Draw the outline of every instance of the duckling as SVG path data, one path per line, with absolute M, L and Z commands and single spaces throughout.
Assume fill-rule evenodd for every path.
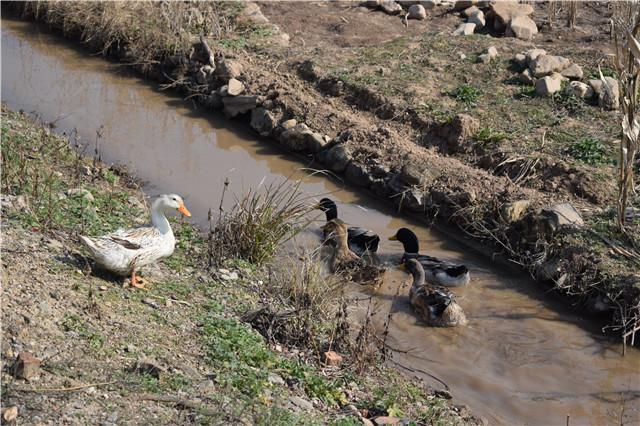
M 156 198 L 151 207 L 151 218 L 152 226 L 139 227 L 125 230 L 121 229 L 109 234 L 99 237 L 80 236 L 80 240 L 100 267 L 117 275 L 131 275 L 130 284 L 135 287 L 144 289 L 144 284 L 139 283 L 135 272 L 143 266 L 153 263 L 161 258 L 170 256 L 174 252 L 175 238 L 165 214 L 172 211 L 177 211 L 186 216 L 191 216 L 181 197 L 175 194 L 166 194 Z
M 470 280 L 469 270 L 466 266 L 445 261 L 426 255 L 419 254 L 419 244 L 417 236 L 410 230 L 406 228 L 400 228 L 389 240 L 396 241 L 400 241 L 403 245 L 405 253 L 403 254 L 402 263 L 408 259 L 417 259 L 421 264 L 425 273 L 426 279 L 441 285 L 451 287 L 464 286 L 468 284 Z
M 365 253 L 375 253 L 378 249 L 380 237 L 371 231 L 358 227 L 348 227 L 348 242 L 349 248 L 359 256 L 361 256 Z M 338 218 L 337 207 L 335 202 L 328 198 L 321 199 L 316 208 L 325 212 L 327 222 Z M 325 240 L 328 238 L 325 232 Z
M 348 232 L 347 225 L 341 220 L 336 218 L 329 221 L 323 226 L 322 230 L 329 240 L 333 242 L 334 250 L 329 263 L 330 268 L 333 273 L 344 273 L 354 281 L 362 283 L 377 283 L 381 280 L 381 276 L 385 269 L 375 265 L 368 264 L 348 247 Z
M 415 259 L 408 259 L 403 264 L 406 269 L 412 274 L 413 282 L 409 294 L 410 303 L 416 312 L 428 325 L 436 327 L 447 327 L 462 326 L 468 323 L 465 313 L 455 300 L 453 294 L 445 289 L 432 286 L 425 283 L 425 272 L 420 262 Z

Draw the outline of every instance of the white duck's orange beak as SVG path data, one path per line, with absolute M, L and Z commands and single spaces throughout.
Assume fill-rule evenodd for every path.
M 185 207 L 184 203 L 182 203 L 177 210 L 180 212 L 184 215 L 190 218 L 191 214 L 187 208 Z

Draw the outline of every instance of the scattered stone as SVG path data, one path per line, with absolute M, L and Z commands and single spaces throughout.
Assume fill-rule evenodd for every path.
M 472 23 L 476 25 L 475 29 L 483 29 L 486 24 L 486 19 L 483 12 L 482 11 L 478 9 L 477 11 L 470 16 L 469 16 L 467 21 L 468 23 Z
M 341 355 L 340 355 L 334 351 L 328 351 L 323 353 L 323 361 L 325 365 L 332 366 L 339 366 L 342 362 L 343 359 Z
M 422 0 L 418 3 L 421 5 L 427 10 L 433 10 L 439 3 L 440 5 L 440 0 Z
M 160 379 L 160 375 L 165 372 L 165 369 L 160 366 L 156 361 L 149 358 L 142 358 L 136 362 L 132 370 L 140 374 L 147 374 L 157 379 Z
M 296 126 L 297 124 L 297 120 L 293 119 L 289 119 L 281 123 L 281 127 L 285 130 L 288 130 Z
M 544 214 L 551 223 L 556 229 L 563 228 L 579 228 L 585 225 L 581 216 L 575 208 L 569 203 L 561 203 L 553 206 L 543 211 Z
M 366 166 L 360 163 L 355 161 L 350 161 L 345 170 L 345 177 L 351 182 L 359 186 L 368 187 L 370 186 L 372 179 L 368 170 Z
M 324 136 L 316 132 L 312 132 L 305 135 L 305 142 L 307 151 L 312 153 L 316 153 L 322 150 L 326 146 L 328 142 Z
M 80 168 L 81 173 L 86 176 L 91 176 L 92 174 L 92 169 L 91 167 L 86 165 L 81 165 Z
M 215 75 L 225 79 L 237 78 L 241 76 L 243 69 L 242 65 L 238 62 L 231 60 L 222 60 L 217 63 L 215 70 Z
M 500 1 L 491 4 L 491 13 L 494 17 L 494 29 L 500 31 L 505 30 L 515 17 L 516 18 L 522 16 L 526 17 L 532 14 L 534 10 L 530 4 L 520 4 L 516 1 Z
M 400 423 L 401 419 L 396 417 L 390 416 L 378 416 L 373 419 L 374 424 L 379 426 L 380 425 L 395 425 Z
M 466 59 L 467 57 L 464 53 L 460 53 L 459 58 L 462 60 Z
M 277 385 L 285 385 L 285 380 L 280 376 L 274 373 L 270 373 L 268 376 L 267 380 L 271 383 Z
M 351 155 L 347 148 L 341 145 L 337 145 L 329 150 L 326 157 L 326 163 L 329 168 L 336 173 L 340 173 L 344 172 L 347 166 L 351 160 Z
M 529 63 L 537 58 L 542 55 L 546 55 L 547 53 L 544 49 L 540 49 L 534 48 L 536 49 L 531 49 L 527 51 L 524 53 L 526 57 L 527 61 L 527 63 Z
M 561 74 L 565 77 L 575 80 L 580 80 L 582 79 L 584 74 L 582 69 L 579 65 L 575 64 L 571 64 L 571 65 L 562 71 Z
M 605 81 L 602 85 L 599 93 L 598 94 L 598 105 L 602 108 L 609 110 L 614 110 L 618 109 L 620 100 L 619 90 L 619 86 L 618 82 L 615 78 L 606 76 L 608 77 L 604 77 Z
M 14 195 L 2 195 L 1 198 L 2 209 L 7 211 L 20 212 L 26 211 L 28 208 L 28 204 L 27 197 L 24 195 L 12 196 Z
M 535 81 L 534 77 L 531 74 L 531 72 L 528 68 L 521 72 L 518 76 L 519 81 L 525 84 L 530 85 L 534 85 Z
M 292 151 L 299 152 L 303 152 L 307 150 L 306 139 L 306 135 L 311 133 L 311 129 L 307 125 L 303 123 L 298 123 L 294 127 L 287 130 L 280 134 L 279 140 L 286 148 Z
M 227 273 L 222 273 L 220 276 L 221 279 L 227 281 L 233 281 L 238 279 L 239 278 L 238 273 L 234 271 L 231 271 Z
M 117 426 L 117 422 L 119 414 L 118 415 L 118 411 L 114 411 L 105 421 L 101 423 L 101 426 Z
M 234 78 L 233 78 L 229 80 L 228 85 L 227 92 L 229 96 L 237 96 L 241 94 L 244 90 L 244 84 L 240 81 Z
M 9 407 L 3 408 L 2 413 L 2 417 L 5 422 L 11 422 L 15 420 L 18 416 L 18 407 L 16 406 L 13 406 Z
M 531 203 L 529 200 L 520 200 L 513 202 L 509 203 L 503 206 L 502 211 L 502 215 L 504 219 L 507 223 L 511 223 L 516 221 L 520 219 L 524 214 L 527 209 Z
M 409 163 L 411 164 L 406 164 L 402 167 L 400 175 L 401 180 L 408 185 L 415 186 L 424 184 L 425 177 L 422 169 L 418 165 Z
M 252 2 L 244 2 L 244 7 L 243 12 L 246 17 L 252 22 L 256 24 L 266 24 L 270 21 L 262 14 L 260 7 L 256 3 Z
M 535 82 L 535 88 L 537 96 L 549 96 L 557 92 L 561 89 L 561 80 L 550 76 L 546 76 L 539 79 Z
M 277 122 L 275 118 L 272 113 L 261 107 L 258 107 L 252 111 L 250 124 L 252 128 L 258 132 L 262 136 L 268 136 L 275 127 Z
M 476 6 L 472 6 L 463 10 L 462 14 L 465 18 L 469 18 L 470 17 L 474 14 L 480 11 L 480 9 Z
M 380 4 L 380 8 L 386 13 L 391 15 L 395 15 L 400 13 L 403 11 L 402 6 L 393 0 L 383 0 Z
M 63 243 L 59 241 L 52 238 L 48 238 L 46 242 L 47 247 L 52 250 L 57 251 L 62 250 L 64 247 Z
M 522 68 L 526 67 L 528 63 L 527 58 L 525 54 L 519 53 L 514 56 L 514 61 L 517 66 L 521 68 Z
M 67 195 L 70 196 L 74 197 L 78 196 L 84 199 L 89 202 L 91 202 L 95 201 L 95 199 L 91 192 L 83 188 L 75 188 L 67 190 Z
M 477 0 L 456 0 L 454 4 L 454 10 L 457 11 L 464 10 L 469 8 L 477 4 Z
M 147 298 L 146 298 L 142 300 L 143 303 L 153 308 L 154 309 L 159 309 L 160 307 L 154 300 Z
M 361 417 L 360 419 L 363 425 L 368 426 L 374 426 L 374 423 L 370 420 L 364 417 Z
M 450 391 L 443 389 L 441 390 L 436 390 L 434 391 L 434 395 L 440 398 L 447 399 L 452 399 L 452 395 Z
M 365 4 L 366 4 L 366 6 L 370 8 L 376 9 L 381 6 L 382 0 L 367 0 Z
M 571 63 L 568 59 L 560 56 L 550 55 L 540 55 L 529 63 L 529 67 L 533 76 L 538 77 L 546 76 L 555 72 L 560 72 L 568 67 Z
M 40 366 L 42 361 L 38 359 L 28 352 L 21 352 L 18 356 L 15 367 L 15 373 L 17 377 L 22 379 L 29 380 L 35 377 L 39 374 L 40 370 Z
M 476 25 L 475 23 L 462 23 L 453 33 L 454 36 L 465 35 L 470 35 L 474 33 Z
M 240 95 L 242 96 L 228 97 L 223 98 L 224 112 L 227 117 L 232 118 L 252 110 L 256 108 L 257 104 L 257 96 L 249 95 Z
M 289 397 L 289 401 L 294 407 L 298 411 L 302 410 L 304 411 L 308 411 L 313 410 L 313 405 L 311 402 L 304 399 L 300 397 L 294 395 L 294 396 Z
M 526 16 L 519 16 L 512 19 L 510 23 L 508 28 L 507 35 L 512 35 L 519 39 L 526 40 L 532 40 L 534 36 L 538 33 L 538 29 L 536 23 L 530 17 Z
M 488 48 L 486 53 L 479 55 L 478 60 L 483 63 L 488 63 L 492 60 L 498 57 L 498 53 L 496 48 L 494 47 L 496 46 L 492 46 Z
M 554 79 L 560 80 L 562 82 L 569 81 L 569 79 L 561 74 L 556 72 L 553 73 L 549 76 Z
M 410 6 L 408 10 L 408 18 L 411 19 L 415 19 L 422 20 L 426 19 L 427 15 L 425 8 L 421 5 L 419 4 L 415 4 L 411 6 Z

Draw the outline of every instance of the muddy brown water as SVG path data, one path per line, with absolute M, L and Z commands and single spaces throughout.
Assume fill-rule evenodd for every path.
M 84 49 L 32 24 L 2 19 L 2 100 L 11 108 L 31 112 L 56 123 L 57 131 L 69 133 L 75 127 L 83 141 L 92 146 L 96 130 L 102 126 L 101 155 L 104 161 L 124 164 L 147 183 L 144 190 L 151 195 L 169 191 L 184 194 L 198 224 L 205 224 L 208 207 L 216 208 L 225 176 L 231 179 L 233 192 L 292 175 L 303 178 L 302 189 L 311 194 L 331 193 L 339 203 L 341 217 L 350 223 L 368 226 L 382 236 L 381 258 L 391 263 L 401 255 L 401 246 L 385 239 L 403 225 L 415 229 L 425 249 L 432 255 L 466 263 L 474 274 L 470 287 L 455 291 L 471 323 L 461 329 L 437 329 L 424 327 L 412 314 L 407 299 L 409 279 L 404 273 L 391 267 L 373 300 L 376 323 L 381 328 L 391 308 L 393 312 L 388 343 L 403 351 L 393 354 L 393 362 L 410 374 L 415 374 L 437 388 L 443 388 L 429 373 L 449 385 L 457 403 L 467 403 L 475 414 L 486 416 L 492 424 L 565 425 L 569 416 L 570 425 L 640 424 L 640 352 L 632 349 L 623 359 L 620 345 L 603 336 L 598 323 L 586 321 L 521 274 L 506 271 L 441 234 L 394 215 L 394 211 L 362 193 L 348 190 L 323 177 L 311 176 L 300 170 L 304 165 L 227 119 L 200 111 L 174 95 L 159 90 L 123 70 L 122 66 L 88 55 Z M 394 297 L 399 286 L 403 286 L 399 298 Z

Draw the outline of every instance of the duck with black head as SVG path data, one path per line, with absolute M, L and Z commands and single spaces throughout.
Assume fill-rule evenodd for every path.
M 402 242 L 404 248 L 404 252 L 401 262 L 404 262 L 409 259 L 415 259 L 419 261 L 423 268 L 427 280 L 441 285 L 451 287 L 464 286 L 468 284 L 470 280 L 469 270 L 465 265 L 457 264 L 419 253 L 419 242 L 415 233 L 407 228 L 400 228 L 389 240 Z
M 348 233 L 347 238 L 348 245 L 351 250 L 359 256 L 361 256 L 366 253 L 372 254 L 377 252 L 379 244 L 380 238 L 378 235 L 369 230 L 359 227 L 348 227 L 347 229 Z M 327 223 L 334 219 L 338 219 L 338 212 L 336 203 L 332 200 L 328 198 L 324 198 L 316 205 L 316 209 L 322 210 L 326 216 Z M 327 240 L 327 236 L 325 232 L 324 239 Z

